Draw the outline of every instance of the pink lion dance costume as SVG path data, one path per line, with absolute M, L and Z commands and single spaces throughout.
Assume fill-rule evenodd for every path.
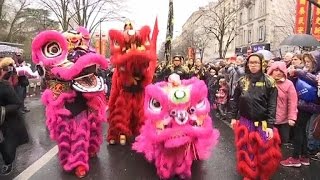
M 212 121 L 209 114 L 210 110 L 210 105 L 207 99 L 207 88 L 204 82 L 196 78 L 180 81 L 180 77 L 176 73 L 169 76 L 169 82 L 161 82 L 154 85 L 147 86 L 144 104 L 144 108 L 146 119 L 145 124 L 141 129 L 141 134 L 136 138 L 136 142 L 133 145 L 133 149 L 144 154 L 147 160 L 151 162 L 154 161 L 157 169 L 157 174 L 163 179 L 167 179 L 178 174 L 181 178 L 191 178 L 191 167 L 193 160 L 201 160 L 208 159 L 213 148 L 218 143 L 219 131 L 213 128 Z
M 102 123 L 105 118 L 106 99 L 105 99 L 103 79 L 96 76 L 96 72 L 97 68 L 106 68 L 108 62 L 100 55 L 88 52 L 88 42 L 84 39 L 74 37 L 82 37 L 84 32 L 68 32 L 75 35 L 70 38 L 56 31 L 44 31 L 37 35 L 33 41 L 32 46 L 32 54 L 33 62 L 41 66 L 40 74 L 44 76 L 46 81 L 47 87 L 42 96 L 42 100 L 46 108 L 46 124 L 50 133 L 50 137 L 58 143 L 59 151 L 59 157 L 61 165 L 65 171 L 74 171 L 78 177 L 84 177 L 89 170 L 88 157 L 95 157 L 98 152 L 103 139 L 102 134 Z
M 143 123 L 144 117 L 143 109 L 144 95 L 144 90 L 147 85 L 151 83 L 155 72 L 157 58 L 156 51 L 156 44 L 158 32 L 157 21 L 156 19 L 151 39 L 150 38 L 150 34 L 151 30 L 148 26 L 144 26 L 138 31 L 133 30 L 131 23 L 125 25 L 124 31 L 110 30 L 109 34 L 110 38 L 110 46 L 112 55 L 111 58 L 111 63 L 115 66 L 115 70 L 113 74 L 111 92 L 109 100 L 109 115 L 108 120 L 109 126 L 107 140 L 110 144 L 120 143 L 121 145 L 125 145 L 128 138 L 139 133 L 139 130 Z

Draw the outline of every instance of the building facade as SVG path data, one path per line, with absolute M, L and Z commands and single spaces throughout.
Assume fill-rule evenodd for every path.
M 235 40 L 235 44 L 236 54 L 240 55 L 249 52 L 255 52 L 261 49 L 271 50 L 275 55 L 279 55 L 280 51 L 280 44 L 282 40 L 283 40 L 294 32 L 295 13 L 296 0 L 274 1 L 276 0 L 237 0 L 241 7 L 237 14 L 237 36 Z
M 296 0 L 286 0 L 282 1 L 274 0 L 220 0 L 218 1 L 212 2 L 193 13 L 185 23 L 182 29 L 182 33 L 174 41 L 173 46 L 188 50 L 187 47 L 191 46 L 195 48 L 198 55 L 198 58 L 202 49 L 202 56 L 204 61 L 212 61 L 219 58 L 219 42 L 215 36 L 204 29 L 204 25 L 213 25 L 219 23 L 214 21 L 214 15 L 223 18 L 233 19 L 227 23 L 236 23 L 226 29 L 222 45 L 224 51 L 226 43 L 230 43 L 224 57 L 229 58 L 236 55 L 243 55 L 250 51 L 253 52 L 263 49 L 269 50 L 276 55 L 280 54 L 280 42 L 294 32 L 295 14 Z M 227 13 L 235 12 L 235 16 L 231 16 Z M 231 42 L 229 38 L 233 39 Z

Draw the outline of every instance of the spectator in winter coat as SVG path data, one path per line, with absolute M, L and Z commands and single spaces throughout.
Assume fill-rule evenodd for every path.
M 239 56 L 238 56 L 235 62 L 236 63 L 231 63 L 229 68 L 227 69 L 227 73 L 228 73 L 230 78 L 229 81 L 229 88 L 230 86 L 229 96 L 232 97 L 234 93 L 234 91 L 239 79 L 245 74 L 244 68 L 242 67 L 243 61 L 243 57 Z
M 298 98 L 298 109 L 297 122 L 294 128 L 294 137 L 293 142 L 294 148 L 292 157 L 290 157 L 285 160 L 281 161 L 281 165 L 288 167 L 301 167 L 301 165 L 310 165 L 307 146 L 307 125 L 310 121 L 312 115 L 320 112 L 319 98 L 312 94 L 312 88 L 316 88 L 318 83 L 316 74 L 317 75 L 320 69 L 320 51 L 314 51 L 309 53 L 305 53 L 303 56 L 303 61 L 306 66 L 302 69 L 297 69 L 297 68 L 289 70 L 289 76 L 295 77 L 294 82 L 297 91 L 299 95 Z M 299 81 L 304 83 L 300 91 L 297 85 Z M 305 94 L 310 98 L 307 102 L 306 98 Z
M 268 75 L 269 75 L 275 79 L 278 92 L 277 101 L 276 116 L 275 127 L 277 127 L 279 131 L 282 143 L 287 143 L 289 139 L 289 133 L 290 127 L 288 126 L 294 126 L 297 116 L 298 111 L 297 108 L 297 103 L 298 99 L 296 90 L 294 85 L 291 81 L 287 79 L 287 71 L 286 64 L 283 62 L 277 61 L 279 62 L 274 62 L 270 67 L 268 71 Z

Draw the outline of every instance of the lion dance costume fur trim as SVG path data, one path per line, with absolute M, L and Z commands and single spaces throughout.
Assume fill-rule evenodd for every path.
M 79 27 L 79 31 L 72 31 L 62 34 L 56 31 L 44 31 L 37 35 L 33 41 L 32 46 L 32 54 L 33 62 L 40 66 L 39 74 L 44 76 L 47 86 L 42 96 L 42 100 L 46 108 L 46 124 L 50 133 L 50 137 L 57 142 L 59 149 L 58 155 L 60 160 L 61 165 L 65 171 L 74 171 L 78 177 L 84 177 L 89 170 L 88 157 L 94 157 L 98 152 L 103 141 L 102 130 L 102 123 L 105 119 L 105 112 L 106 102 L 103 79 L 96 76 L 96 72 L 97 68 L 106 68 L 107 62 L 105 58 L 97 54 L 87 52 L 89 47 L 87 39 L 88 32 Z
M 236 156 L 237 162 L 237 169 L 239 173 L 245 177 L 244 179 L 251 180 L 259 179 L 264 180 L 268 180 L 275 173 L 278 168 L 281 158 L 282 158 L 280 146 L 280 137 L 278 132 L 276 128 L 274 128 L 274 134 L 273 139 L 267 140 L 266 133 L 263 129 L 261 125 L 255 125 L 254 122 L 242 117 L 236 124 L 234 129 L 235 133 Z
M 139 31 L 134 31 L 131 24 L 126 25 L 124 31 L 112 30 L 109 31 L 110 41 L 110 47 L 112 55 L 111 58 L 111 63 L 115 66 L 115 70 L 113 74 L 111 92 L 109 100 L 109 115 L 108 120 L 109 126 L 107 140 L 110 144 L 114 144 L 119 143 L 123 145 L 126 144 L 127 139 L 134 135 L 139 134 L 139 130 L 143 123 L 144 117 L 143 113 L 144 91 L 145 87 L 152 82 L 156 66 L 157 57 L 156 52 L 156 44 L 158 32 L 157 20 L 156 19 L 151 39 L 150 38 L 151 29 L 147 26 L 143 26 Z
M 154 85 L 147 86 L 144 104 L 144 110 L 146 118 L 145 124 L 141 129 L 141 134 L 136 138 L 136 142 L 133 145 L 133 149 L 140 153 L 143 153 L 148 161 L 154 162 L 157 169 L 157 173 L 161 179 L 167 179 L 175 175 L 179 175 L 182 179 L 191 177 L 191 165 L 194 160 L 201 160 L 208 159 L 213 149 L 216 145 L 218 141 L 219 133 L 218 129 L 213 129 L 212 122 L 210 115 L 210 105 L 207 99 L 207 88 L 204 82 L 196 78 L 180 81 L 179 75 L 173 73 L 169 78 L 169 82 L 160 82 Z

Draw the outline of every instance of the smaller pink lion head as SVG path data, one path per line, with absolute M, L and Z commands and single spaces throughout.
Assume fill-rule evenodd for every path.
M 140 153 L 144 153 L 145 157 L 150 161 L 155 161 L 158 175 L 162 178 L 168 178 L 175 174 L 183 178 L 187 177 L 191 177 L 191 167 L 192 161 L 196 159 L 203 160 L 209 158 L 213 147 L 218 143 L 219 131 L 212 128 L 212 121 L 209 114 L 210 110 L 210 105 L 207 98 L 207 88 L 204 82 L 196 78 L 181 81 L 177 74 L 172 74 L 169 78 L 169 82 L 161 82 L 154 85 L 149 85 L 146 87 L 144 107 L 145 116 L 146 120 L 140 131 L 141 134 L 136 138 L 136 141 L 133 145 L 133 149 Z
M 158 143 L 163 143 L 165 148 L 177 148 L 193 142 L 195 139 L 202 138 L 208 138 L 204 136 L 212 131 L 212 123 L 209 115 L 210 109 L 210 104 L 207 98 L 207 88 L 204 82 L 194 78 L 193 79 L 180 81 L 175 75 L 171 75 L 171 82 L 167 83 L 167 82 L 147 86 L 146 91 L 144 107 L 145 111 L 146 121 L 150 129 L 147 132 L 151 132 L 153 140 Z

